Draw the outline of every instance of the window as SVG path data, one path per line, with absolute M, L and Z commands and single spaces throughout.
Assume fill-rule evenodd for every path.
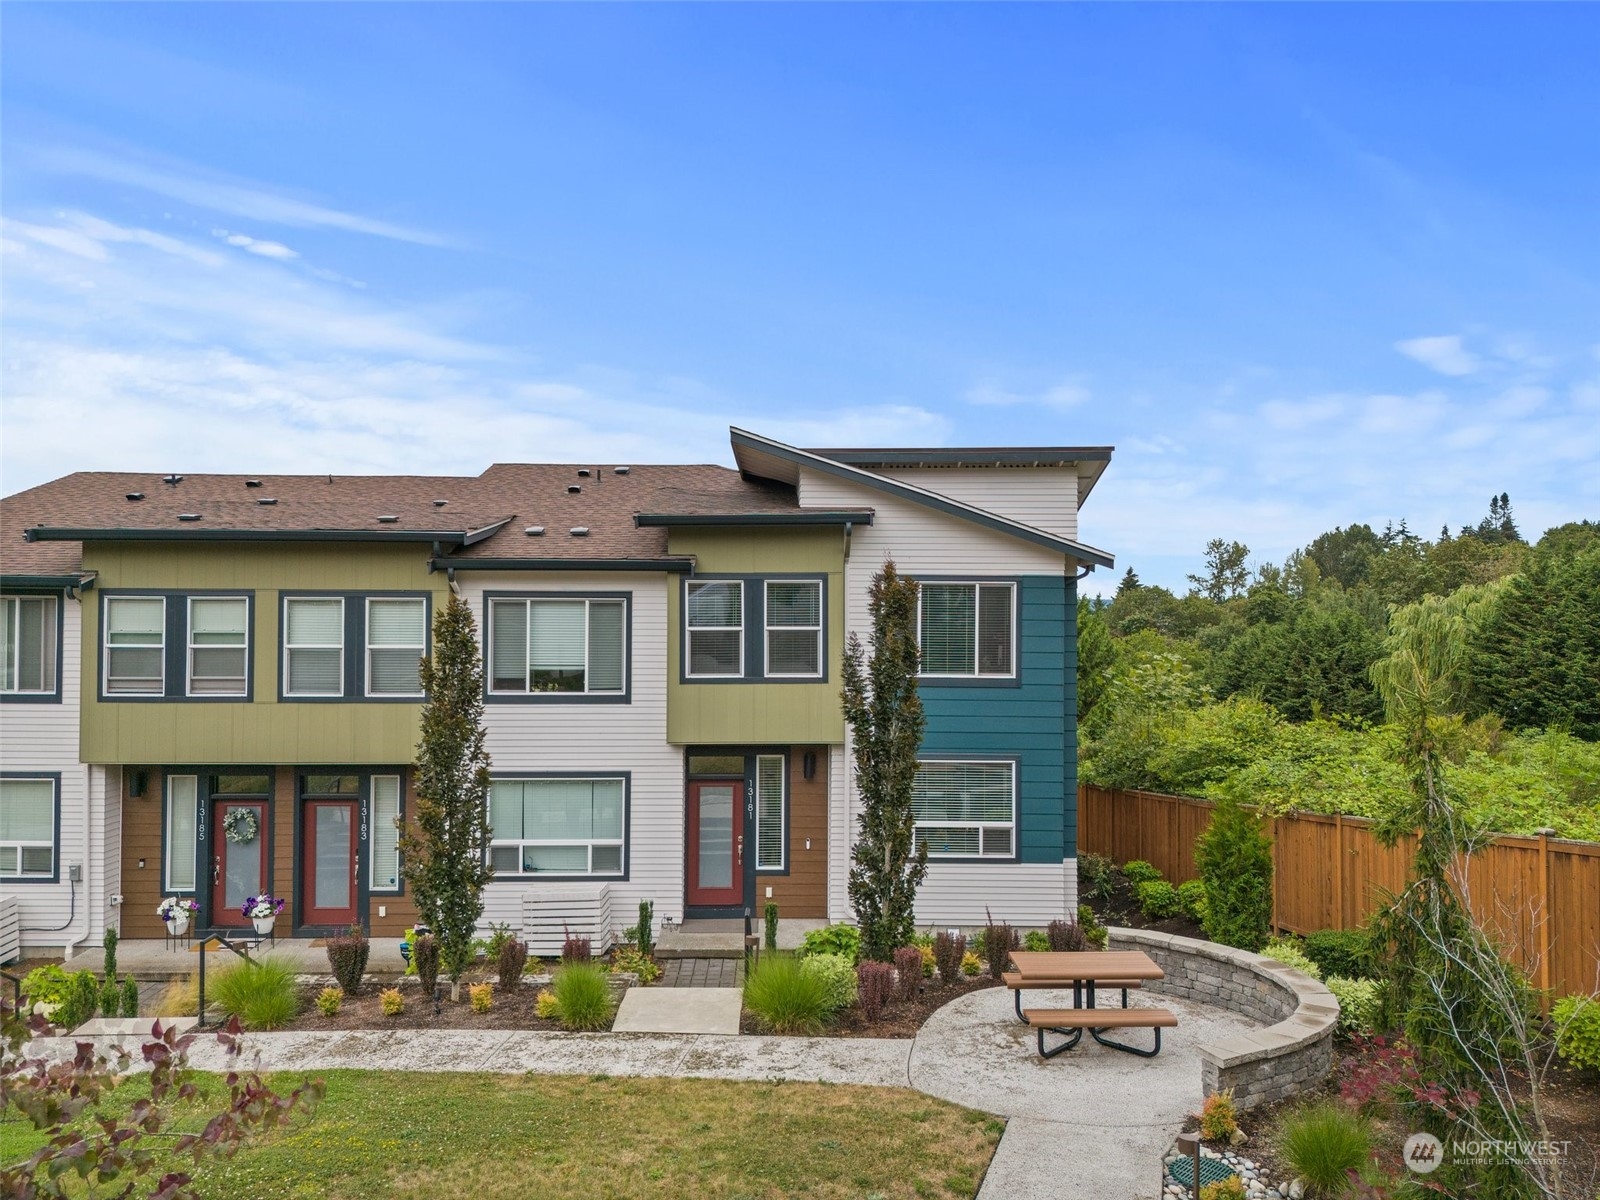
M 920 589 L 920 639 L 923 676 L 1014 676 L 1013 621 L 1014 584 L 924 583 Z
M 929 857 L 1013 857 L 1015 837 L 1015 764 L 1009 761 L 983 762 L 920 761 L 913 786 L 913 811 L 917 844 L 926 845 Z
M 419 675 L 420 662 L 426 650 L 426 604 L 422 598 L 385 599 L 372 598 L 367 601 L 367 695 L 372 696 L 420 696 L 422 692 Z
M 198 808 L 198 778 L 192 775 L 174 775 L 167 778 L 166 865 L 166 890 L 190 892 L 195 890 L 197 842 L 196 827 Z
M 690 677 L 711 678 L 741 677 L 743 673 L 743 587 L 741 580 L 688 582 L 686 597 L 687 659 L 686 675 Z
M 785 758 L 781 755 L 762 755 L 757 757 L 756 786 L 756 829 L 757 870 L 783 870 L 785 863 L 784 811 L 785 793 Z
M 520 694 L 623 694 L 625 686 L 626 607 L 622 599 L 551 598 L 545 599 L 491 599 L 490 604 L 490 690 L 495 693 Z
M 188 695 L 244 696 L 248 689 L 248 629 L 249 603 L 244 597 L 214 598 L 191 597 L 189 601 L 188 671 Z
M 399 853 L 398 849 L 401 783 L 399 775 L 372 775 L 371 780 L 370 891 L 399 891 Z
M 616 875 L 622 872 L 624 828 L 625 781 L 621 778 L 499 780 L 492 783 L 490 801 L 491 834 L 490 863 L 501 874 Z
M 822 673 L 822 621 L 821 600 L 822 586 L 820 581 L 772 581 L 765 584 L 766 675 L 782 677 L 820 677 Z
M 7 596 L 0 600 L 0 622 L 4 639 L 0 643 L 0 690 L 7 694 L 54 693 L 56 688 L 57 598 L 48 596 L 31 597 Z
M 19 880 L 53 880 L 56 876 L 56 781 L 48 778 L 9 778 L 0 780 L 0 877 Z
M 344 603 L 342 598 L 290 598 L 285 600 L 285 654 L 284 695 L 289 696 L 342 696 L 344 691 L 343 667 L 344 653 Z
M 106 694 L 161 695 L 164 689 L 164 647 L 165 599 L 160 597 L 107 597 L 105 604 L 105 688 Z

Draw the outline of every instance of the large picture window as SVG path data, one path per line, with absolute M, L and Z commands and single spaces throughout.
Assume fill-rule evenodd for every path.
M 737 580 L 689 581 L 686 591 L 686 631 L 687 635 L 686 676 L 694 678 L 738 678 L 744 674 L 743 643 L 743 582 Z
M 7 694 L 53 694 L 56 689 L 57 625 L 57 598 L 50 596 L 0 596 L 0 692 Z
M 248 693 L 249 603 L 245 597 L 190 597 L 188 612 L 188 693 L 193 696 L 244 696 Z
M 919 604 L 919 637 L 923 676 L 1013 677 L 1015 673 L 1014 620 L 1015 585 L 1008 583 L 929 583 L 921 584 Z
M 296 697 L 339 697 L 344 693 L 344 602 L 340 597 L 296 598 L 285 599 L 284 695 Z
M 105 598 L 104 631 L 105 692 L 109 695 L 163 695 L 165 680 L 165 599 L 161 597 L 109 597 Z
M 373 696 L 421 696 L 420 663 L 426 649 L 426 601 L 420 598 L 368 598 L 367 607 L 367 694 Z
M 193 775 L 172 775 L 167 778 L 166 861 L 166 890 L 192 893 L 196 886 L 197 823 L 198 813 L 198 777 Z
M 492 829 L 490 863 L 498 874 L 620 875 L 623 869 L 626 784 L 622 778 L 545 778 L 541 779 L 497 780 L 491 785 L 490 818 Z
M 622 695 L 626 687 L 627 602 L 619 598 L 564 598 L 490 599 L 490 692 L 498 694 L 573 694 Z
M 768 580 L 765 585 L 766 675 L 770 677 L 820 677 L 822 673 L 823 643 L 822 586 L 820 581 Z
M 0 878 L 22 881 L 33 880 L 47 881 L 56 878 L 57 784 L 53 778 L 0 778 Z
M 913 812 L 917 845 L 926 845 L 929 857 L 1011 857 L 1015 854 L 1016 801 L 1015 764 L 1011 761 L 925 761 L 920 762 L 913 786 Z

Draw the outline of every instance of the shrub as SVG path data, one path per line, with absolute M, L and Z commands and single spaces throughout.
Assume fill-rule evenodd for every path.
M 112 978 L 105 981 L 100 987 L 100 1017 L 111 1019 L 117 1016 L 120 1004 L 121 992 L 116 980 Z
M 1199 1118 L 1200 1132 L 1203 1139 L 1213 1141 L 1227 1139 L 1238 1129 L 1237 1112 L 1231 1088 L 1210 1094 L 1205 1098 Z
M 958 932 L 953 934 L 947 931 L 941 931 L 935 935 L 933 949 L 936 966 L 941 981 L 947 985 L 955 983 L 960 978 L 963 959 L 966 954 L 966 937 Z
M 585 964 L 592 962 L 592 947 L 590 938 L 573 935 L 568 930 L 564 940 L 561 955 L 561 962 L 566 965 Z
M 198 1014 L 198 976 L 194 972 L 183 978 L 171 980 L 157 998 L 154 1015 L 162 1017 L 179 1016 L 194 1016 Z
M 483 943 L 486 958 L 497 963 L 506 944 L 514 939 L 514 934 L 509 923 L 496 923 L 489 923 L 490 935 Z
M 1188 880 L 1177 887 L 1177 896 L 1182 912 L 1195 921 L 1203 923 L 1205 919 L 1207 910 L 1205 886 L 1201 880 Z
M 119 935 L 116 929 L 108 927 L 103 934 L 103 978 L 108 983 L 113 982 L 117 974 L 117 948 L 119 940 Z M 116 1015 L 112 1013 L 106 1015 L 111 1016 Z
M 380 990 L 379 996 L 380 1008 L 383 1015 L 392 1017 L 400 1015 L 404 1008 L 404 999 L 397 986 Z
M 1570 995 L 1558 1000 L 1553 1009 L 1557 1054 L 1574 1067 L 1600 1069 L 1600 998 Z
M 970 978 L 980 975 L 983 970 L 983 960 L 979 958 L 977 954 L 969 950 L 964 952 L 960 961 L 960 970 L 962 975 Z
M 820 1031 L 828 1014 L 839 1006 L 838 999 L 845 993 L 842 985 L 835 982 L 836 964 L 854 972 L 847 959 L 839 955 L 817 955 L 803 959 L 783 953 L 764 954 L 747 972 L 743 992 L 743 1004 L 775 1032 L 789 1034 L 810 1034 Z M 849 994 L 853 997 L 853 978 Z
M 412 963 L 415 968 L 425 996 L 433 996 L 440 968 L 440 947 L 437 939 L 431 934 L 425 934 L 415 940 L 412 949 Z
M 1093 853 L 1080 853 L 1077 867 L 1080 892 L 1086 898 L 1106 903 L 1115 898 L 1116 888 L 1116 866 L 1108 857 Z
M 925 943 L 918 942 L 917 947 L 922 960 L 921 974 L 925 978 L 932 978 L 935 973 L 936 961 L 931 941 Z
M 1364 929 L 1350 930 L 1324 930 L 1311 933 L 1304 940 L 1304 954 L 1319 966 L 1325 978 L 1338 976 L 1348 979 L 1355 979 L 1371 976 L 1374 965 L 1369 936 Z
M 339 985 L 348 996 L 358 994 L 362 977 L 365 972 L 370 951 L 370 943 L 360 926 L 352 925 L 347 934 L 326 938 L 326 950 L 331 972 Z
M 528 956 L 528 947 L 526 942 L 510 936 L 502 942 L 497 955 L 497 965 L 499 985 L 504 991 L 513 992 L 519 988 L 522 975 Z
M 1229 799 L 1222 801 L 1213 812 L 1211 823 L 1196 844 L 1196 860 L 1206 892 L 1205 932 L 1212 940 L 1250 951 L 1258 950 L 1268 938 L 1272 900 L 1272 869 L 1271 844 L 1257 817 Z
M 228 1015 L 237 1016 L 244 1027 L 251 1030 L 271 1030 L 281 1028 L 290 1023 L 298 1012 L 299 1002 L 294 970 L 284 960 L 269 956 L 256 960 L 243 962 L 217 973 L 208 980 L 207 999 Z
M 537 995 L 535 1005 L 536 1015 L 542 1019 L 559 1019 L 560 1011 L 559 1002 L 554 992 L 548 989 L 541 989 Z
M 480 1014 L 489 1012 L 492 1006 L 493 992 L 493 986 L 487 982 L 469 986 L 469 998 L 471 1007 L 473 1011 Z
M 32 970 L 23 978 L 22 989 L 30 1004 L 59 1005 L 66 997 L 69 985 L 69 976 L 59 964 L 49 964 Z
M 1359 1171 L 1367 1162 L 1370 1150 L 1370 1136 L 1365 1120 L 1347 1109 L 1324 1101 L 1302 1110 L 1285 1120 L 1278 1148 L 1304 1182 L 1309 1196 L 1335 1196 L 1343 1194 L 1348 1185 L 1350 1170 Z
M 101 996 L 99 981 L 91 970 L 77 971 L 68 976 L 64 997 L 59 1003 L 52 1018 L 53 1024 L 70 1030 L 95 1017 L 99 1007 Z
M 1147 861 L 1143 860 L 1134 860 L 1124 864 L 1122 869 L 1123 875 L 1135 886 L 1142 883 L 1160 881 L 1164 878 L 1160 870 Z
M 1049 950 L 1048 936 L 1042 931 L 1036 930 L 1028 930 L 1023 936 L 1023 949 L 1032 952 L 1044 952 Z
M 778 947 L 777 942 L 779 911 L 777 903 L 768 902 L 764 909 L 764 948 L 768 951 L 776 951 Z
M 836 954 L 844 956 L 854 965 L 860 959 L 860 930 L 853 925 L 836 924 L 808 932 L 804 937 L 799 952 L 802 958 L 815 954 Z
M 1048 950 L 1055 952 L 1079 952 L 1088 950 L 1088 941 L 1081 923 L 1075 919 L 1069 918 L 1065 920 L 1052 920 L 1046 930 L 1046 939 Z
M 894 953 L 894 962 L 897 996 L 901 1001 L 914 1001 L 919 993 L 922 977 L 922 954 L 920 949 L 914 946 L 897 948 Z
M 317 1009 L 325 1016 L 330 1017 L 336 1016 L 340 1010 L 345 993 L 339 987 L 324 987 L 318 994 L 315 1001 Z
M 648 956 L 653 942 L 653 901 L 643 900 L 639 903 L 637 924 L 635 928 L 635 946 L 641 956 Z
M 990 977 L 999 980 L 1009 964 L 1011 952 L 1021 948 L 1016 931 L 1006 922 L 995 923 L 990 916 L 981 934 L 981 944 L 979 951 L 987 964 Z
M 858 986 L 858 999 L 865 1020 L 870 1024 L 875 1024 L 881 1019 L 883 1012 L 894 992 L 894 969 L 887 964 L 878 962 L 862 962 L 857 966 Z
M 1080 904 L 1078 911 L 1078 922 L 1082 929 L 1085 938 L 1090 944 L 1099 949 L 1104 949 L 1108 940 L 1107 928 L 1099 922 L 1090 906 L 1086 904 Z
M 821 977 L 826 986 L 826 1006 L 829 1013 L 847 1007 L 855 1001 L 857 989 L 856 969 L 843 955 L 831 954 L 818 954 L 799 960 L 801 972 Z
M 612 996 L 605 973 L 589 961 L 568 962 L 555 974 L 552 985 L 559 1007 L 559 1018 L 564 1028 L 571 1030 L 602 1030 L 609 1026 L 613 1010 Z
M 1149 920 L 1163 920 L 1180 915 L 1182 908 L 1177 889 L 1163 880 L 1143 881 L 1136 885 L 1136 891 L 1141 910 Z
M 1290 938 L 1276 938 L 1269 942 L 1260 952 L 1263 956 L 1301 971 L 1317 979 L 1322 978 L 1320 968 L 1304 954 L 1298 941 Z
M 647 955 L 640 952 L 635 944 L 627 943 L 618 946 L 614 952 L 610 969 L 611 973 L 631 973 L 636 975 L 640 983 L 645 984 L 651 983 L 661 975 L 661 968 Z
M 1248 1200 L 1249 1194 L 1240 1176 L 1233 1174 L 1222 1180 L 1214 1181 L 1202 1186 L 1200 1192 L 1200 1200 Z
M 1338 1030 L 1345 1035 L 1374 1033 L 1382 1005 L 1381 983 L 1370 979 L 1351 979 L 1333 975 L 1325 980 L 1325 984 L 1339 1002 L 1340 1010 Z
M 120 1016 L 125 1019 L 137 1018 L 139 1014 L 139 994 L 137 981 L 131 976 L 122 979 L 120 1002 Z

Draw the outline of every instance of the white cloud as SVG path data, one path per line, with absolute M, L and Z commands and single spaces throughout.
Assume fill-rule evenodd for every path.
M 1465 348 L 1461 335 L 1450 335 L 1413 338 L 1395 343 L 1395 350 L 1439 373 L 1453 377 L 1471 376 L 1481 368 L 1480 360 Z
M 1060 410 L 1076 408 L 1089 400 L 1091 395 L 1087 388 L 1073 382 L 1063 382 L 1035 393 L 1009 391 L 990 383 L 977 385 L 966 392 L 966 399 L 971 404 L 983 407 L 1007 407 L 1028 405 Z
M 226 230 L 212 230 L 214 236 L 221 238 L 229 245 L 244 249 L 259 256 L 279 260 L 286 260 L 298 258 L 298 253 L 280 242 L 257 239 L 244 234 L 230 233 Z

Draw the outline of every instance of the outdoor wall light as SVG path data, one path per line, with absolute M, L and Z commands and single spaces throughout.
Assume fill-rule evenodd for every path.
M 814 751 L 807 751 L 803 753 L 802 764 L 802 770 L 803 776 L 808 782 L 814 778 L 816 769 L 816 755 Z

